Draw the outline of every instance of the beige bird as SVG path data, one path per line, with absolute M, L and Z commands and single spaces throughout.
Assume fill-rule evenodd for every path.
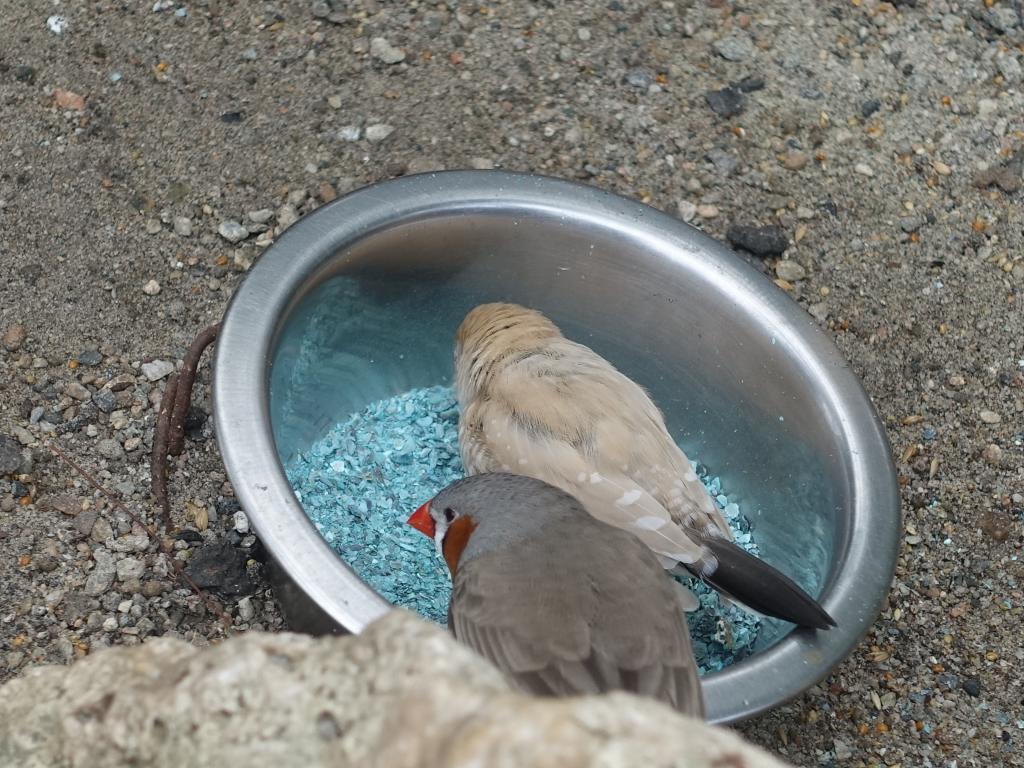
M 644 390 L 590 348 L 566 339 L 555 324 L 539 312 L 515 304 L 495 303 L 477 306 L 466 315 L 456 334 L 455 361 L 456 394 L 460 408 L 459 444 L 466 473 L 509 472 L 535 477 L 572 494 L 598 520 L 630 531 L 659 556 L 663 567 L 677 571 L 678 565 L 754 611 L 808 627 L 825 629 L 836 624 L 824 609 L 788 577 L 734 544 L 729 527 L 684 454 L 668 433 L 662 414 Z
M 519 688 L 538 695 L 570 696 L 622 690 L 657 699 L 692 717 L 704 718 L 704 705 L 689 633 L 680 616 L 676 595 L 657 558 L 638 539 L 621 529 L 598 522 L 571 495 L 532 477 L 506 473 L 486 473 L 455 481 L 418 509 L 409 519 L 410 525 L 435 540 L 453 575 L 448 624 L 457 639 L 494 663 Z

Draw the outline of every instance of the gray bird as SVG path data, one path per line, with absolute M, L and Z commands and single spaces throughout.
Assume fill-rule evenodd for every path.
M 417 510 L 407 522 L 434 540 L 452 574 L 453 590 L 449 608 L 449 625 L 457 639 L 497 665 L 520 689 L 537 695 L 570 696 L 622 690 L 657 699 L 688 715 L 704 719 L 704 704 L 691 643 L 677 596 L 657 557 L 634 534 L 594 519 L 575 497 L 545 482 L 524 475 L 488 472 L 454 482 Z

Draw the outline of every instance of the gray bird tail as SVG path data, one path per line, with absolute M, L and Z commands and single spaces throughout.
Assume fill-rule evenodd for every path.
M 689 572 L 745 606 L 761 614 L 791 622 L 798 626 L 824 630 L 837 625 L 823 607 L 791 579 L 773 567 L 747 552 L 734 543 L 716 535 L 703 535 L 688 528 L 687 533 L 709 549 L 717 560 L 717 566 L 711 574 L 702 573 L 700 563 L 682 564 Z

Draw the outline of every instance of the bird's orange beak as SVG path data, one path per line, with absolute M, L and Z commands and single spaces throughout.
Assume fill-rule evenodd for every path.
M 407 522 L 411 526 L 425 535 L 429 538 L 433 539 L 436 531 L 435 522 L 429 513 L 430 503 L 429 501 L 418 508 L 410 517 Z

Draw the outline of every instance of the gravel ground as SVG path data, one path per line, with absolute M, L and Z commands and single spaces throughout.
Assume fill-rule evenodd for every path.
M 926 0 L 732 3 L 727 0 L 433 3 L 368 0 L 262 3 L 0 1 L 0 465 L 0 680 L 45 661 L 65 662 L 106 645 L 139 643 L 146 635 L 175 633 L 201 644 L 223 637 L 225 628 L 201 601 L 173 584 L 167 555 L 45 447 L 51 439 L 149 521 L 148 459 L 157 399 L 169 368 L 201 327 L 218 319 L 245 270 L 281 229 L 322 202 L 370 181 L 436 168 L 499 167 L 575 178 L 649 202 L 749 251 L 833 337 L 865 382 L 889 429 L 903 484 L 906 536 L 890 601 L 867 639 L 829 679 L 796 701 L 740 727 L 745 735 L 799 765 L 979 766 L 1024 765 L 1024 689 L 1021 682 L 1024 347 L 1022 4 L 1012 0 Z M 260 572 L 261 554 L 227 486 L 208 420 L 208 375 L 204 366 L 185 454 L 172 466 L 175 515 L 189 526 L 172 549 L 216 595 L 239 629 L 283 626 Z

